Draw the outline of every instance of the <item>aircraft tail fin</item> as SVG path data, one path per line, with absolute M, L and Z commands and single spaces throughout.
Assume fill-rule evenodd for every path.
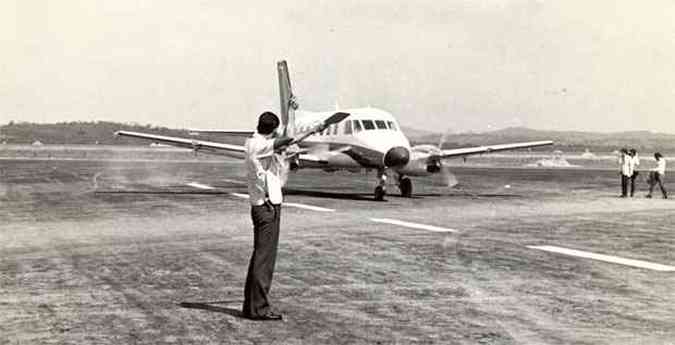
M 280 101 L 281 121 L 284 128 L 284 135 L 291 137 L 295 135 L 295 111 L 298 107 L 298 105 L 293 94 L 287 64 L 285 60 L 283 60 L 278 62 L 278 71 L 279 87 Z

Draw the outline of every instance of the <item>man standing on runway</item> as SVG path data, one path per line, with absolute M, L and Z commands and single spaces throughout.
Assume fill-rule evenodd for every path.
M 256 133 L 245 142 L 246 152 L 247 183 L 251 206 L 251 214 L 254 230 L 254 249 L 250 260 L 245 287 L 243 309 L 244 317 L 256 320 L 282 320 L 282 315 L 273 311 L 270 303 L 269 296 L 276 259 L 280 228 L 280 215 L 282 199 L 282 180 L 286 167 L 284 150 L 294 139 L 286 137 L 276 137 L 276 131 L 279 125 L 279 120 L 277 116 L 269 111 L 260 115 Z
M 640 164 L 639 156 L 636 149 L 632 148 L 629 152 L 629 156 L 630 158 L 629 163 L 630 169 L 630 197 L 634 197 L 635 185 L 635 181 L 639 173 L 637 169 Z
M 624 198 L 627 197 L 628 190 L 628 186 L 630 178 L 631 173 L 630 168 L 630 157 L 626 148 L 622 148 L 619 154 L 619 159 L 621 182 L 621 193 L 620 197 Z
M 657 165 L 650 173 L 649 186 L 650 186 L 648 195 L 646 197 L 651 199 L 654 186 L 658 183 L 662 193 L 664 199 L 668 198 L 667 197 L 667 192 L 664 186 L 664 179 L 666 167 L 666 161 L 662 154 L 657 151 L 654 155 Z

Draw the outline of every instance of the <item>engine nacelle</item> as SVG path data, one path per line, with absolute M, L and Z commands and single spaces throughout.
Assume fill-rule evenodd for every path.
M 441 153 L 438 147 L 431 145 L 419 145 L 412 148 L 411 153 L 411 157 L 409 163 L 402 168 L 398 169 L 400 173 L 411 176 L 426 176 L 440 172 L 442 168 L 442 162 L 438 159 L 433 159 L 430 157 L 439 157 Z
M 442 164 L 440 160 L 438 160 L 434 159 L 436 160 L 427 161 L 426 170 L 430 173 L 436 173 L 440 172 L 442 168 Z
M 429 153 L 423 152 L 413 150 L 411 153 L 411 157 L 408 163 L 404 167 L 397 169 L 399 173 L 410 176 L 424 176 L 432 174 L 441 170 L 439 165 L 437 168 L 436 164 L 429 162 Z

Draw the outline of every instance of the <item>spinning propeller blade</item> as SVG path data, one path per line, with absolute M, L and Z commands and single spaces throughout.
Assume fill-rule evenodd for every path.
M 456 177 L 445 165 L 441 166 L 441 171 L 434 175 L 434 185 L 441 186 L 449 188 L 453 187 L 459 183 Z
M 340 122 L 349 116 L 351 114 L 342 112 L 337 112 L 329 117 L 325 120 L 323 122 L 321 127 L 315 130 L 308 132 L 301 136 L 295 139 L 291 144 L 295 144 L 305 139 L 311 135 L 324 129 L 329 126 Z
M 328 126 L 340 122 L 350 115 L 349 113 L 339 112 L 337 112 L 325 120 L 324 121 L 324 126 Z

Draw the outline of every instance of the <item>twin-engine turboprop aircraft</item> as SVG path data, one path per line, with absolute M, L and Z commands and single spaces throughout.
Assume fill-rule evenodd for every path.
M 538 141 L 442 150 L 440 146 L 426 145 L 411 146 L 395 118 L 388 112 L 374 108 L 343 109 L 338 112 L 315 112 L 297 111 L 298 105 L 292 91 L 286 61 L 279 61 L 278 68 L 281 108 L 281 134 L 297 138 L 294 153 L 287 156 L 291 170 L 306 168 L 322 169 L 327 171 L 372 169 L 377 171 L 378 182 L 374 192 L 375 200 L 383 200 L 386 193 L 386 181 L 388 174 L 395 174 L 401 194 L 405 197 L 410 197 L 414 189 L 409 176 L 422 176 L 447 172 L 442 165 L 443 159 L 500 151 L 551 145 L 553 141 Z M 244 146 L 126 131 L 118 131 L 115 135 L 134 137 L 192 149 L 196 151 L 240 158 L 244 156 Z M 195 132 L 219 133 L 229 135 L 252 135 L 253 131 L 229 130 L 195 130 Z

